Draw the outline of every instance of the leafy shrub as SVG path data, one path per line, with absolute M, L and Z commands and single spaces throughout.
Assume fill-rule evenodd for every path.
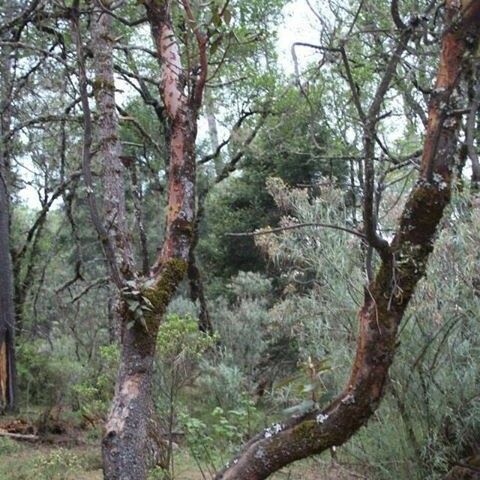
M 220 407 L 215 407 L 203 420 L 184 413 L 179 417 L 186 434 L 186 442 L 191 454 L 199 466 L 205 465 L 214 471 L 231 456 L 247 438 L 257 431 L 262 423 L 262 416 L 251 399 L 244 397 L 237 408 L 226 411 Z
M 41 472 L 41 476 L 35 477 L 44 480 L 66 480 L 72 478 L 72 476 L 80 471 L 81 465 L 81 461 L 77 455 L 67 450 L 60 448 L 44 456 L 38 458 L 35 463 L 35 468 Z
M 89 418 L 92 422 L 97 419 L 103 417 L 107 412 L 113 393 L 115 382 L 115 378 L 119 360 L 119 348 L 115 345 L 106 345 L 99 348 L 99 358 L 97 362 L 97 366 L 91 364 L 82 377 L 81 381 L 72 386 L 73 401 L 75 408 L 81 412 L 85 418 Z
M 41 340 L 20 342 L 17 351 L 18 386 L 21 392 L 20 398 L 25 399 L 25 405 L 38 405 L 49 406 L 63 404 L 71 402 L 71 388 L 82 375 L 82 367 L 72 354 L 74 349 L 72 342 L 65 338 L 61 338 L 54 342 L 54 345 L 50 345 L 45 341 Z

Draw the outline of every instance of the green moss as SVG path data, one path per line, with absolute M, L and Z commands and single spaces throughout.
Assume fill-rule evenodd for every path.
M 300 441 L 309 440 L 313 440 L 317 437 L 316 432 L 316 427 L 319 425 L 313 420 L 305 420 L 298 425 L 292 432 L 295 438 L 295 440 Z
M 96 78 L 92 83 L 93 91 L 95 95 L 99 92 L 103 90 L 110 91 L 115 91 L 115 86 L 114 82 L 108 81 L 104 79 L 102 79 Z
M 187 271 L 187 261 L 177 258 L 172 258 L 165 263 L 160 274 L 160 279 L 154 286 L 147 289 L 142 294 L 153 304 L 153 316 L 161 315 L 165 310 L 178 285 L 184 277 Z

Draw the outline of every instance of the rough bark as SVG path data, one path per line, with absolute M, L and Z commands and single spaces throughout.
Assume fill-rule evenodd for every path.
M 117 379 L 115 395 L 107 424 L 103 444 L 104 472 L 106 478 L 116 479 L 125 478 L 143 478 L 146 474 L 146 455 L 149 436 L 149 420 L 152 406 L 150 389 L 155 343 L 150 334 L 131 314 L 120 290 L 117 290 L 112 312 L 116 324 L 121 333 L 121 362 Z M 122 282 L 130 281 L 137 276 L 134 263 L 131 244 L 127 228 L 124 179 L 125 171 L 121 158 L 121 146 L 118 136 L 118 120 L 115 103 L 115 88 L 113 68 L 113 59 L 114 37 L 112 29 L 112 16 L 101 7 L 109 7 L 111 2 L 105 2 L 100 6 L 97 2 L 92 21 L 92 46 L 95 73 L 94 90 L 97 110 L 96 127 L 98 146 L 98 153 L 103 165 L 103 176 L 104 194 L 103 201 L 105 229 L 115 254 L 110 260 L 116 262 L 113 269 L 119 272 Z
M 3 158 L 0 158 L 2 165 L 0 165 L 0 414 L 7 410 L 12 410 L 15 405 L 15 363 L 14 346 L 15 324 L 13 289 L 13 276 L 10 249 L 9 207 L 7 183 L 7 172 Z
M 104 194 L 103 198 L 104 220 L 111 244 L 115 246 L 115 260 L 123 277 L 130 278 L 134 269 L 133 255 L 126 222 L 125 186 L 124 181 L 125 169 L 121 159 L 121 146 L 118 130 L 118 119 L 115 102 L 115 88 L 113 62 L 114 34 L 112 27 L 112 16 L 98 7 L 94 12 L 94 16 L 92 24 L 92 49 L 94 56 L 94 62 L 95 78 L 93 87 L 97 108 L 96 129 L 99 155 L 103 165 L 103 174 Z M 103 7 L 109 7 L 112 1 L 102 1 Z
M 293 418 L 284 424 L 274 425 L 249 441 L 236 459 L 216 476 L 217 480 L 263 480 L 287 464 L 344 443 L 360 428 L 365 425 L 378 406 L 382 398 L 396 347 L 398 327 L 418 283 L 424 275 L 429 255 L 432 251 L 436 231 L 450 198 L 452 166 L 456 149 L 458 122 L 456 117 L 446 115 L 452 92 L 461 77 L 463 56 L 467 53 L 467 42 L 479 37 L 480 0 L 473 1 L 461 12 L 459 2 L 448 0 L 446 6 L 449 24 L 442 40 L 442 50 L 437 78 L 436 90 L 429 107 L 429 118 L 423 153 L 421 175 L 410 194 L 399 223 L 396 235 L 389 246 L 389 254 L 384 256 L 375 277 L 366 290 L 364 304 L 358 315 L 359 329 L 356 354 L 350 378 L 343 392 L 325 409 L 312 411 L 298 418 Z
M 0 110 L 1 114 L 0 123 L 0 255 L 0 414 L 8 410 L 12 410 L 15 405 L 15 321 L 12 262 L 10 251 L 10 215 L 9 180 L 10 172 L 9 155 L 9 141 L 6 137 L 10 130 L 11 116 L 10 81 L 10 66 L 9 51 L 2 51 L 1 60 L 1 72 L 2 80 L 0 96 L 1 101 Z

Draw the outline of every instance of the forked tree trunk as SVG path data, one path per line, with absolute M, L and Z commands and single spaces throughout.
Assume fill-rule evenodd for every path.
M 262 480 L 289 463 L 343 444 L 360 428 L 365 425 L 377 408 L 383 396 L 389 369 L 395 353 L 398 327 L 420 279 L 424 276 L 428 259 L 433 247 L 436 231 L 450 198 L 452 167 L 456 150 L 458 118 L 446 115 L 452 93 L 461 76 L 463 55 L 467 54 L 467 42 L 478 41 L 480 22 L 480 0 L 473 0 L 461 11 L 460 2 L 448 0 L 446 4 L 447 17 L 450 23 L 443 38 L 441 56 L 436 85 L 429 109 L 429 118 L 423 154 L 420 177 L 412 190 L 400 220 L 396 235 L 389 248 L 389 254 L 383 261 L 374 279 L 366 290 L 364 304 L 359 313 L 359 333 L 356 355 L 350 378 L 343 392 L 326 409 L 313 411 L 280 425 L 276 425 L 252 438 L 234 461 L 216 476 L 217 480 Z
M 117 291 L 112 310 L 114 320 L 121 332 L 121 343 L 122 347 L 121 366 L 118 376 L 115 397 L 103 444 L 104 462 L 105 478 L 142 478 L 145 474 L 145 459 L 147 432 L 151 373 L 153 366 L 154 343 L 141 325 L 136 324 L 121 296 L 121 292 Z M 114 33 L 112 29 L 112 16 L 97 3 L 94 10 L 92 25 L 92 48 L 94 60 L 95 79 L 93 84 L 96 103 L 96 137 L 98 145 L 98 152 L 103 168 L 104 202 L 104 220 L 109 241 L 114 248 L 114 260 L 122 279 L 131 281 L 135 275 L 135 270 L 130 239 L 127 231 L 124 176 L 125 170 L 120 158 L 121 146 L 118 136 L 118 120 L 115 101 L 115 89 L 113 63 Z M 110 7 L 112 2 L 104 1 L 102 6 Z M 130 324 L 132 328 L 126 328 Z
M 146 479 L 152 434 L 151 430 L 152 399 L 151 395 L 153 367 L 157 332 L 165 311 L 179 284 L 186 275 L 190 251 L 195 218 L 195 146 L 197 115 L 201 103 L 206 71 L 206 61 L 201 61 L 202 69 L 193 92 L 188 98 L 184 92 L 186 75 L 181 64 L 179 51 L 172 25 L 169 1 L 150 0 L 144 2 L 162 70 L 160 91 L 168 117 L 169 127 L 169 150 L 168 200 L 165 235 L 161 251 L 151 270 L 148 281 L 136 279 L 142 296 L 150 301 L 152 308 L 142 322 L 135 320 L 123 301 L 121 313 L 122 344 L 121 363 L 113 403 L 105 429 L 103 444 L 104 473 L 107 480 L 141 480 Z M 200 51 L 205 45 L 199 41 Z M 189 4 L 184 2 L 186 12 Z
M 149 419 L 152 413 L 151 408 L 151 385 L 155 347 L 154 338 L 140 325 L 135 325 L 131 328 L 123 328 L 122 342 L 122 352 L 114 399 L 106 426 L 102 445 L 104 472 L 105 479 L 146 479 L 149 456 Z

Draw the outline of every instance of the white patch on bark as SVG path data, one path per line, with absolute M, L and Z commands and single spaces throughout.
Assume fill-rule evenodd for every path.
M 126 419 L 128 416 L 131 408 L 131 404 L 138 396 L 140 392 L 140 386 L 141 380 L 140 375 L 134 375 L 129 377 L 123 382 L 120 390 L 120 394 L 112 408 L 112 411 L 109 419 L 106 425 L 106 430 L 107 434 L 110 432 L 120 432 L 124 430 Z
M 180 58 L 180 54 L 173 30 L 167 25 L 163 25 L 161 32 L 161 41 L 162 77 L 162 84 L 164 92 L 163 96 L 169 115 L 172 119 L 176 117 L 179 110 L 183 105 L 182 96 L 183 95 L 180 84 L 180 76 L 183 71 Z
M 281 432 L 283 428 L 284 427 L 280 424 L 274 424 L 270 427 L 265 429 L 264 436 L 267 439 L 272 437 L 272 436 L 277 434 Z

